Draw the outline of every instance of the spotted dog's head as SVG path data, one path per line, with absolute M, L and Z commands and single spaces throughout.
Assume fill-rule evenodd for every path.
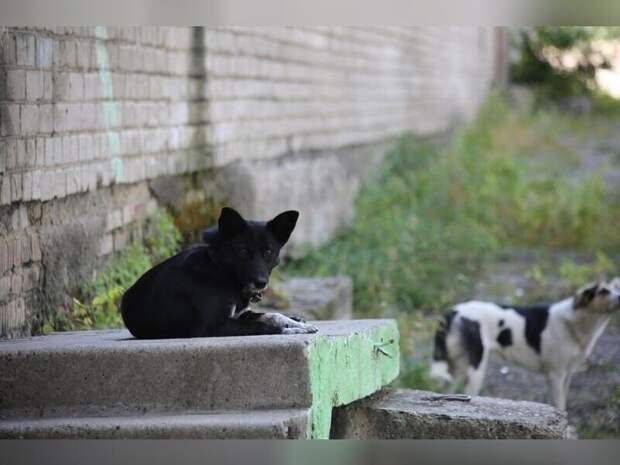
M 608 282 L 603 282 L 591 283 L 583 287 L 576 292 L 573 301 L 573 305 L 575 309 L 580 309 L 597 313 L 608 313 L 620 309 L 620 277 L 618 277 Z

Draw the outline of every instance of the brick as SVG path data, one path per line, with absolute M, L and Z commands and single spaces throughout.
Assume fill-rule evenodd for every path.
M 8 301 L 11 289 L 11 277 L 12 276 L 8 275 L 0 278 L 0 302 L 4 303 Z M 0 264 L 0 269 L 2 268 L 2 264 Z M 0 261 L 2 258 L 0 255 Z
M 54 165 L 57 165 L 65 163 L 62 142 L 62 137 L 54 137 L 53 140 L 53 159 Z
M 44 139 L 45 143 L 45 160 L 44 165 L 49 167 L 54 165 L 55 162 L 54 157 L 54 144 L 55 138 L 51 138 Z
M 16 37 L 16 53 L 17 51 L 16 61 L 18 65 L 29 66 L 35 66 L 35 39 L 34 35 L 30 34 L 18 34 Z
M 41 137 L 40 137 L 36 139 L 36 165 L 37 167 L 41 167 L 45 165 L 45 149 L 46 139 Z
M 36 234 L 31 234 L 30 237 L 31 252 L 31 256 L 33 261 L 36 262 L 40 261 L 42 257 L 40 245 L 40 240 L 38 235 Z
M 67 195 L 76 193 L 80 191 L 80 170 L 76 167 L 72 167 L 67 173 Z
M 21 134 L 36 134 L 39 130 L 39 110 L 37 105 L 26 104 L 21 106 Z
M 100 86 L 100 82 L 99 75 L 95 73 L 89 73 L 83 76 L 84 82 L 84 100 L 96 100 L 101 98 Z
M 17 159 L 18 161 L 17 149 L 18 141 L 13 139 L 14 140 L 6 140 L 6 169 L 9 171 L 17 169 L 18 164 Z
M 76 64 L 80 69 L 86 70 L 90 68 L 90 60 L 92 47 L 90 41 L 81 40 L 77 42 L 76 53 Z
M 36 170 L 31 172 L 32 176 L 32 200 L 41 200 L 42 196 L 41 189 L 42 170 Z
M 51 134 L 54 130 L 54 104 L 40 104 L 38 108 L 39 108 L 39 133 L 44 134 Z
M 52 39 L 44 37 L 36 37 L 36 66 L 41 69 L 46 69 L 51 68 L 52 64 L 53 44 Z
M 47 101 L 52 100 L 53 96 L 53 81 L 51 72 L 42 72 L 43 92 L 43 99 Z
M 83 76 L 79 73 L 69 72 L 58 73 L 54 81 L 54 99 L 57 101 L 79 101 L 83 100 L 84 96 Z
M 37 287 L 38 285 L 40 274 L 40 269 L 38 265 L 32 265 L 23 271 L 23 281 L 22 283 L 23 291 L 28 291 L 33 289 Z
M 31 261 L 32 254 L 31 253 L 31 247 L 29 238 L 27 235 L 23 234 L 20 238 L 21 256 L 21 262 L 23 263 L 27 263 Z
M 6 171 L 7 149 L 7 143 L 4 141 L 0 140 L 0 174 L 2 174 Z
M 8 244 L 4 237 L 0 237 L 0 275 L 4 273 L 10 269 L 8 254 Z
M 22 278 L 21 273 L 13 273 L 11 277 L 11 294 L 16 295 L 17 295 L 21 294 L 22 288 Z
M 1 41 L 3 46 L 3 64 L 8 65 L 12 65 L 16 64 L 16 37 L 12 34 L 7 33 L 3 35 L 3 40 Z
M 19 139 L 16 141 L 17 153 L 16 168 L 22 168 L 26 165 L 27 153 L 26 154 L 27 149 L 27 145 L 26 140 L 22 139 Z
M 23 175 L 23 198 L 22 196 L 23 201 L 29 201 L 33 199 L 33 178 L 31 172 L 24 172 Z
M 8 268 L 6 269 L 11 269 L 19 263 L 21 263 L 20 250 L 17 240 L 13 238 L 6 241 L 7 251 L 7 264 Z
M 23 192 L 23 178 L 21 173 L 18 173 L 11 175 L 11 202 L 14 202 L 22 200 Z
M 11 203 L 10 179 L 8 175 L 4 175 L 0 180 L 0 205 L 7 205 Z
M 26 157 L 24 166 L 28 168 L 32 168 L 32 167 L 36 166 L 36 138 L 31 138 L 26 140 Z
M 54 171 L 53 181 L 54 185 L 53 196 L 57 198 L 64 198 L 66 195 L 66 172 L 59 169 Z
M 16 101 L 25 100 L 26 96 L 26 70 L 8 70 L 6 73 L 6 99 Z
M 54 129 L 56 133 L 63 132 L 67 132 L 70 128 L 70 112 L 72 108 L 70 104 L 58 103 L 53 107 L 54 114 L 53 118 L 54 124 Z
M 41 179 L 40 185 L 41 195 L 41 200 L 51 200 L 54 196 L 54 171 L 48 170 L 42 174 Z
M 4 105 L 0 107 L 0 131 L 2 136 L 6 136 L 15 135 L 19 133 L 20 129 L 20 106 L 16 104 L 10 104 L 8 105 Z
M 30 70 L 26 72 L 26 96 L 27 100 L 32 101 L 36 101 L 42 99 L 44 94 L 43 75 L 42 71 Z
M 78 136 L 67 136 L 62 138 L 63 152 L 63 158 L 66 163 L 74 163 L 78 161 Z
M 58 43 L 58 48 L 54 54 L 54 58 L 59 67 L 64 68 L 76 68 L 76 45 L 75 41 L 71 40 L 63 40 Z

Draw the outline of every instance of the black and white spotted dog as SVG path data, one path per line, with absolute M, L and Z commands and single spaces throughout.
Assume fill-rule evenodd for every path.
M 562 410 L 566 410 L 566 399 L 571 379 L 574 373 L 584 366 L 597 340 L 606 328 L 612 312 L 620 308 L 620 277 L 612 281 L 589 284 L 578 290 L 574 296 L 550 305 L 538 305 L 526 307 L 505 306 L 487 302 L 473 301 L 458 304 L 448 313 L 436 333 L 431 376 L 451 382 L 453 390 L 465 382 L 465 394 L 477 395 L 481 389 L 490 352 L 498 352 L 502 358 L 534 371 L 543 372 L 547 377 L 553 405 Z

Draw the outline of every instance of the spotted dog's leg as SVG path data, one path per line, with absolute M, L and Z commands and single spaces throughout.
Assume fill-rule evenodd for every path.
M 565 411 L 566 409 L 566 381 L 567 373 L 553 373 L 549 373 L 547 377 L 551 392 L 551 396 L 553 405 L 560 410 Z
M 465 389 L 465 394 L 472 396 L 478 396 L 482 387 L 486 370 L 487 363 L 488 357 L 487 353 L 484 353 L 482 358 L 478 367 L 469 366 L 467 372 L 467 383 Z
M 279 313 L 263 313 L 259 318 L 259 320 L 271 326 L 280 328 L 282 334 L 305 334 L 318 332 L 318 328 L 313 325 L 300 321 L 294 319 Z

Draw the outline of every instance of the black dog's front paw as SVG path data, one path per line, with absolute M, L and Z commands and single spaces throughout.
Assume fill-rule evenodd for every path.
M 295 314 L 283 313 L 281 314 L 297 322 L 304 323 L 306 323 L 306 321 L 302 316 Z
M 312 334 L 318 332 L 318 327 L 308 324 L 303 324 L 303 325 L 292 327 L 287 327 L 281 328 L 281 334 Z

